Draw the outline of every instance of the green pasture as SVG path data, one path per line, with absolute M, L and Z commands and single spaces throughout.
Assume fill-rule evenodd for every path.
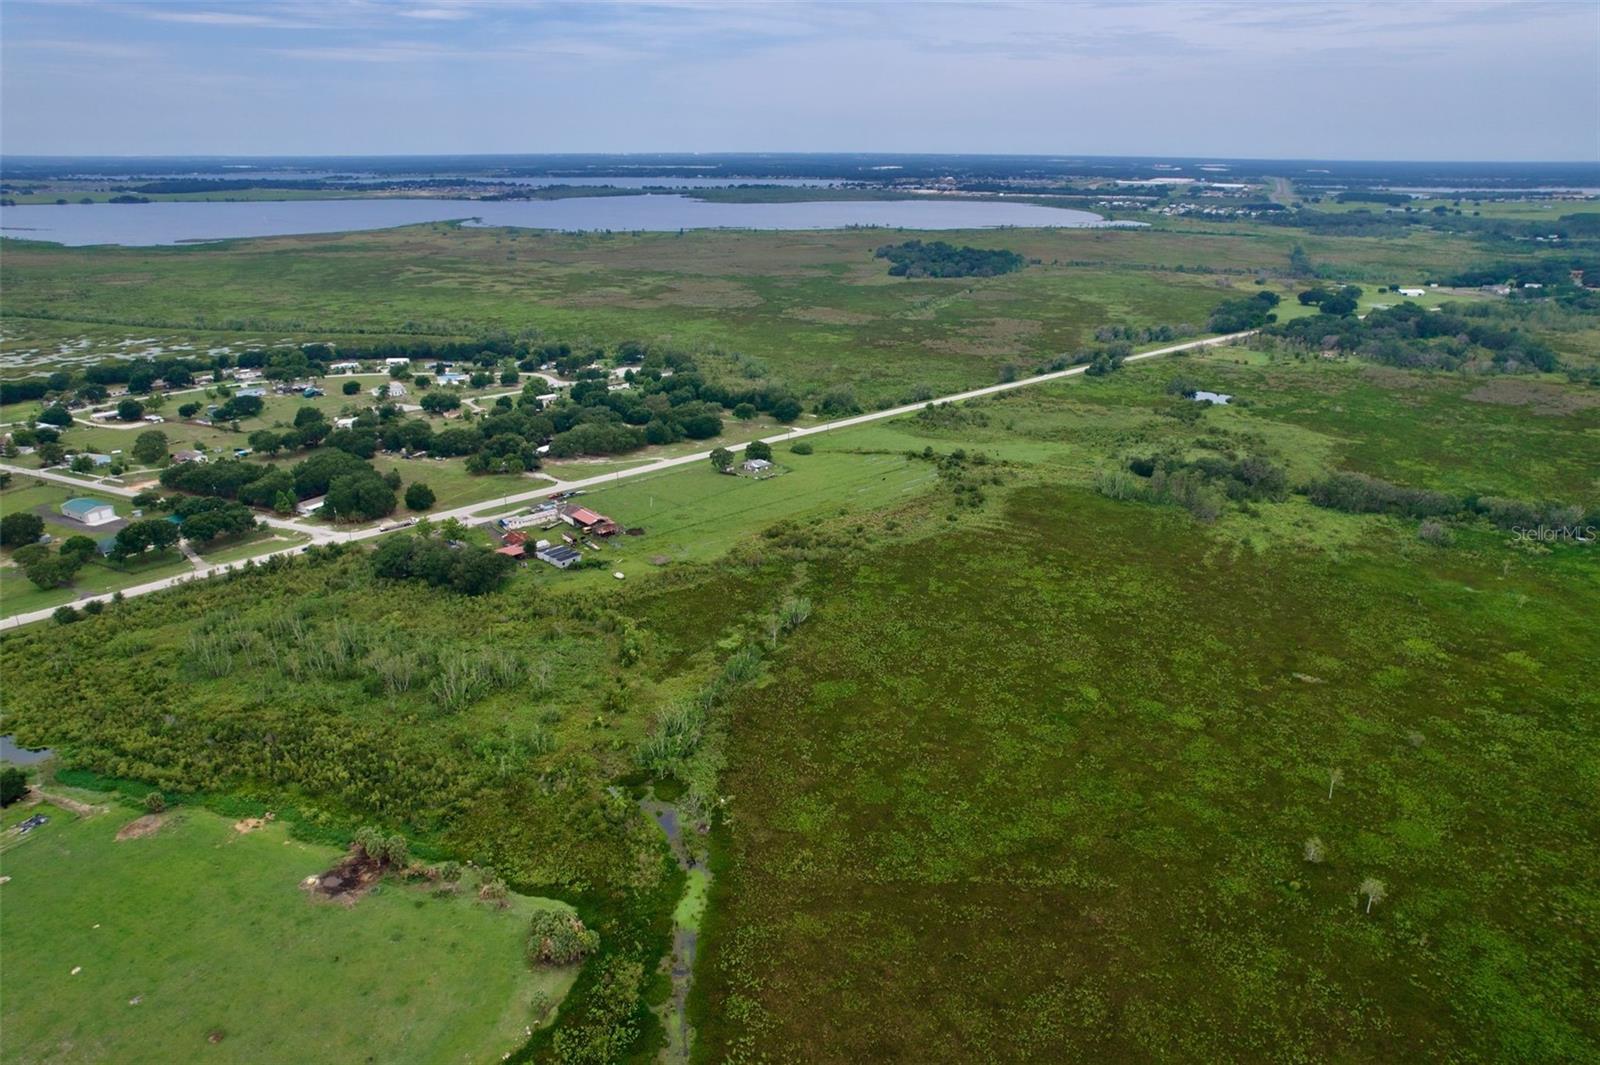
M 153 835 L 118 841 L 117 832 L 140 813 L 111 801 L 108 812 L 80 817 L 47 803 L 36 808 L 51 820 L 25 838 L 6 840 L 3 927 L 7 964 L 3 1014 L 8 1060 L 20 1063 L 224 1061 L 231 1062 L 354 1060 L 489 1061 L 518 1046 L 570 987 L 576 969 L 534 971 L 524 957 L 527 921 L 545 901 L 515 896 L 504 910 L 477 902 L 470 885 L 452 897 L 432 897 L 427 889 L 389 879 L 353 905 L 313 899 L 300 883 L 334 866 L 340 851 L 291 839 L 281 823 L 241 834 L 229 820 L 200 808 L 176 807 Z

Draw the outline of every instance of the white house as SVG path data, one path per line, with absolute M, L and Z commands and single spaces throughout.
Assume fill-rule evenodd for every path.
M 393 357 L 384 359 L 386 367 L 391 369 L 397 367 L 409 367 L 412 360 L 408 357 Z
M 387 396 L 390 398 L 402 397 L 408 394 L 404 385 L 397 381 L 392 381 L 384 385 L 376 386 L 370 390 L 370 394 L 377 398 L 382 394 L 381 390 L 387 387 Z
M 1403 287 L 1398 289 L 1399 295 L 1416 298 L 1426 295 L 1426 290 L 1422 288 Z
M 342 373 L 359 371 L 360 367 L 360 363 L 356 361 L 343 361 L 329 364 L 328 370 L 332 373 Z
M 311 516 L 321 510 L 325 502 L 326 496 L 317 496 L 302 501 L 297 504 L 295 509 L 297 514 L 301 516 Z
M 772 468 L 772 463 L 767 460 L 756 458 L 758 459 L 748 459 L 743 464 L 743 468 L 746 472 L 757 473 L 766 472 Z
M 354 416 L 348 416 L 344 417 L 336 417 L 333 421 L 334 429 L 348 429 L 353 427 L 358 419 Z

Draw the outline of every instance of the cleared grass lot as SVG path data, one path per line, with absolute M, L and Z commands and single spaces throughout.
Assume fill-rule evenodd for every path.
M 7 988 L 0 1014 L 6 1030 L 7 1060 L 22 1063 L 224 1061 L 487 1061 L 522 1044 L 526 1027 L 537 1024 L 536 994 L 553 1006 L 571 985 L 576 969 L 532 971 L 523 956 L 529 916 L 545 902 L 514 895 L 504 911 L 476 902 L 470 888 L 451 898 L 432 898 L 425 888 L 386 882 L 351 906 L 311 898 L 300 882 L 335 865 L 339 851 L 291 839 L 281 823 L 239 833 L 229 820 L 200 808 L 175 808 L 152 835 L 118 841 L 118 832 L 142 812 L 93 795 L 110 809 L 84 818 L 47 803 L 34 809 L 51 820 L 27 836 L 4 840 L 5 904 L 0 914 L 7 955 Z M 23 814 L 15 807 L 5 814 L 8 828 Z

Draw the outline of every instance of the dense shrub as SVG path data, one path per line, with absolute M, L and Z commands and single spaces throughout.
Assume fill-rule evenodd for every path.
M 528 945 L 528 955 L 531 963 L 547 965 L 568 965 L 580 961 L 598 949 L 600 936 L 596 932 L 587 928 L 575 913 L 552 909 L 544 909 L 536 912 L 531 921 Z
M 445 587 L 469 595 L 482 595 L 496 588 L 515 565 L 514 560 L 486 548 L 469 545 L 457 548 L 440 541 L 409 535 L 399 535 L 386 540 L 373 554 L 371 561 L 374 574 L 382 578 L 423 580 L 434 586 Z
M 1274 319 L 1273 309 L 1281 301 L 1276 294 L 1268 291 L 1261 291 L 1249 297 L 1224 301 L 1214 309 L 1208 321 L 1208 330 L 1217 333 L 1231 333 L 1260 328 Z
M 25 771 L 15 766 L 7 766 L 0 769 L 0 806 L 8 806 L 23 797 L 27 790 L 27 779 Z

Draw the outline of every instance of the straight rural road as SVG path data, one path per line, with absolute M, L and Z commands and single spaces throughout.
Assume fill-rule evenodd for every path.
M 666 458 L 626 470 L 569 481 L 557 481 L 532 490 L 429 515 L 435 522 L 453 518 L 467 522 L 560 492 L 597 487 L 707 461 L 711 450 Z M 1085 374 L 1088 366 L 1080 365 L 1061 370 L 805 427 L 800 427 L 763 439 L 771 445 L 913 413 L 930 404 L 961 402 Z M 359 530 L 339 531 L 272 518 L 263 518 L 264 524 L 312 536 L 314 543 L 356 542 L 384 534 L 381 524 Z M 121 590 L 124 597 L 147 594 L 224 573 L 241 563 L 231 562 L 196 568 L 194 573 L 174 576 Z M 1187 351 L 1226 344 L 1254 335 L 1255 330 L 1184 342 L 1127 356 L 1124 363 L 1144 361 Z M 95 486 L 65 475 L 1 464 L 0 469 L 17 475 L 36 477 L 126 497 L 136 494 L 132 489 Z M 50 618 L 54 607 L 0 619 L 0 630 L 16 628 Z M 256 560 L 303 551 L 308 545 L 298 544 L 257 556 Z M 93 599 L 109 601 L 110 595 L 89 596 L 72 604 L 78 606 Z M 741 452 L 747 444 L 726 445 L 730 452 Z

